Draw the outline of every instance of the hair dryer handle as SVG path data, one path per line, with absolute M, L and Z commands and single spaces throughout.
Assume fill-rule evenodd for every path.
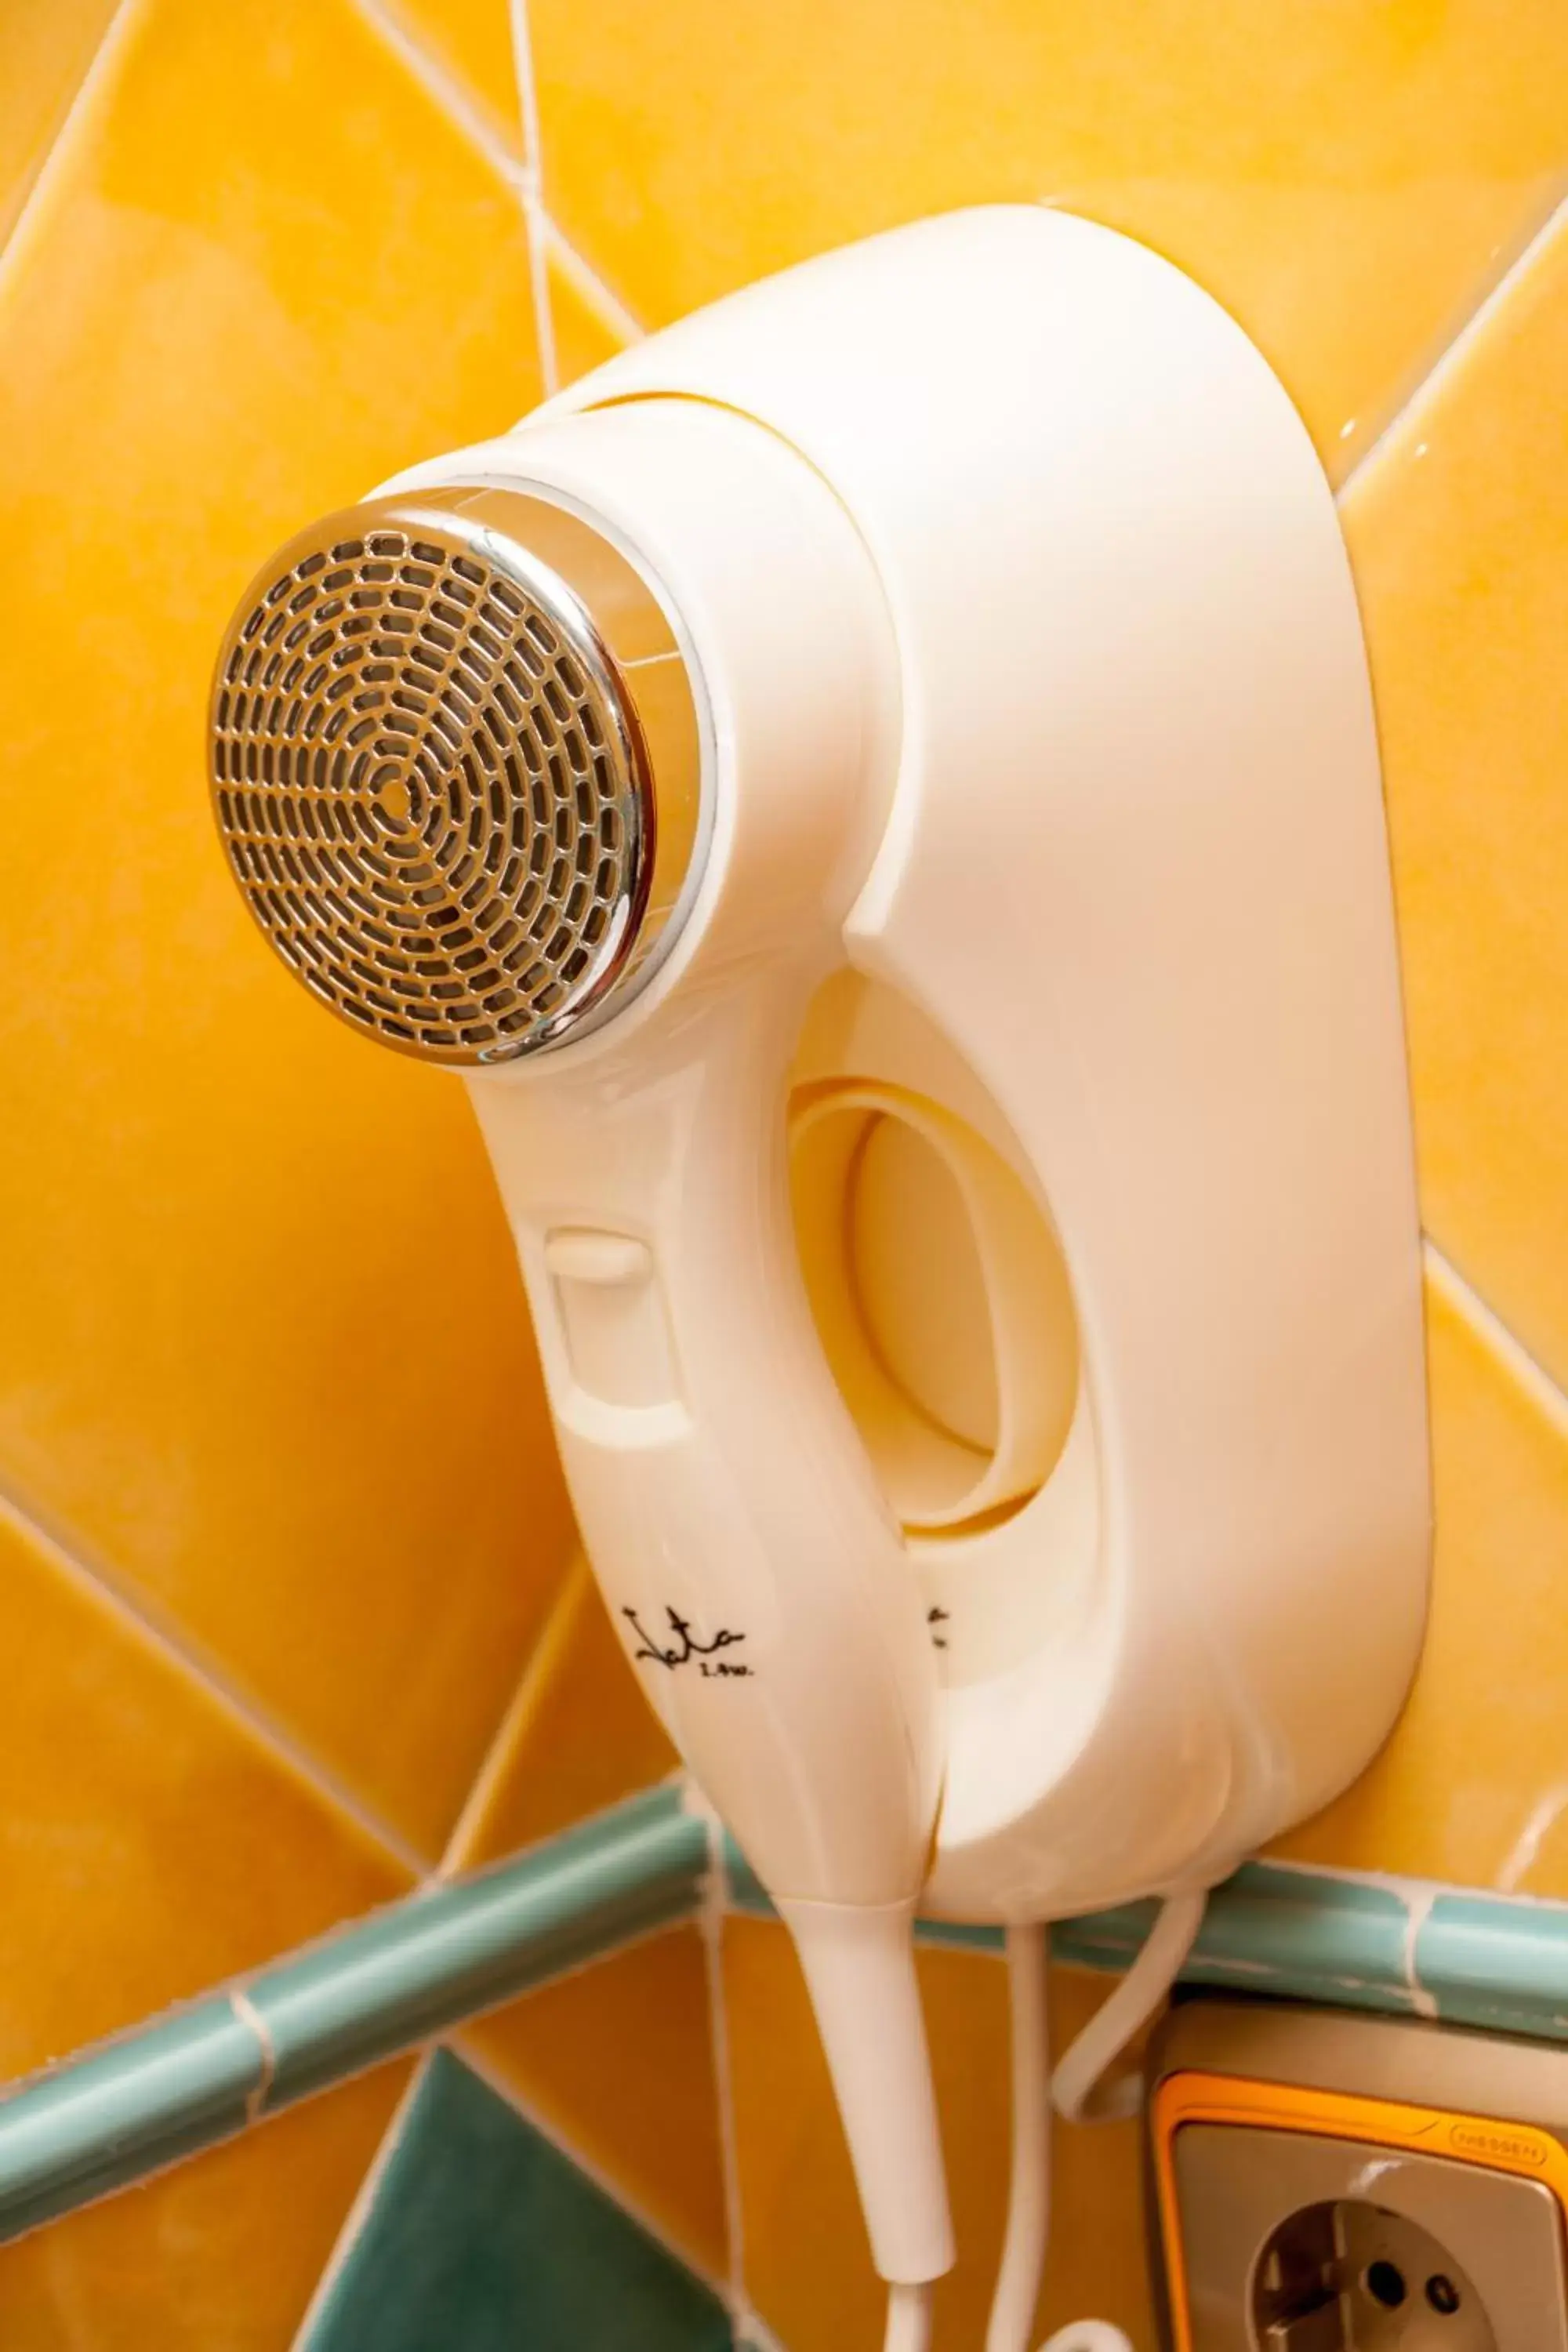
M 912 1898 L 925 1875 L 941 1781 L 938 1678 L 916 1575 L 822 1353 L 799 1272 L 789 1208 L 784 1104 L 800 1001 L 773 970 L 764 986 L 730 986 L 621 1051 L 469 1082 L 519 1245 L 569 1483 L 591 1561 L 643 1686 L 769 1890 L 786 1898 L 882 1905 Z
M 632 1662 L 699 1781 L 735 1833 L 795 1934 L 832 2068 L 879 2270 L 892 2280 L 929 2280 L 953 2259 L 941 2148 L 910 1937 L 915 1902 L 930 1860 L 941 1779 L 938 1680 L 917 1579 L 821 1352 L 798 1269 L 788 1199 L 784 1103 L 800 999 L 769 987 L 721 991 L 658 1039 L 645 1031 L 635 1049 L 518 1079 L 500 1075 L 469 1082 L 520 1248 L 569 1484 L 591 1560 Z

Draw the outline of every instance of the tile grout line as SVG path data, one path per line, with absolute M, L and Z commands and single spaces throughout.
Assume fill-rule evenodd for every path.
M 627 344 L 646 340 L 647 330 L 594 268 L 546 210 L 543 216 L 550 254 L 560 272 L 584 303 L 610 332 Z
M 1449 377 L 1462 365 L 1471 351 L 1568 221 L 1568 189 L 1561 189 L 1548 212 L 1475 307 L 1462 320 L 1449 338 L 1334 489 L 1336 504 L 1350 499 L 1399 437 L 1441 395 Z
M 21 205 L 0 248 L 0 281 L 23 247 L 24 242 L 94 102 L 101 86 L 113 75 L 135 19 L 148 13 L 149 0 L 119 0 L 60 119 Z
M 543 390 L 547 398 L 558 392 L 561 385 L 549 267 L 548 226 L 544 197 L 542 147 L 531 37 L 526 0 L 509 0 L 508 17 L 527 183 L 521 193 L 528 244 L 536 338 Z
M 278 2054 L 276 2043 L 268 2024 L 241 1984 L 230 1986 L 227 2000 L 236 2021 L 251 2033 L 259 2046 L 260 2061 L 258 2077 L 247 2095 L 246 2104 L 246 2126 L 253 2126 L 261 2119 L 276 2077 Z
M 473 148 L 515 198 L 523 215 L 541 374 L 547 397 L 561 387 L 549 269 L 552 261 L 608 331 L 625 340 L 639 340 L 643 330 L 550 217 L 542 198 L 534 87 L 530 52 L 519 51 L 518 76 L 524 154 L 515 154 L 457 79 L 421 45 L 385 0 L 349 0 L 364 23 L 391 49 L 430 101 Z M 518 1 L 524 26 L 513 38 L 527 41 L 526 16 Z
M 693 2252 L 680 2246 L 665 2225 L 648 2212 L 637 2200 L 537 2110 L 524 2094 L 491 2061 L 477 2052 L 444 2042 L 459 2063 L 466 2066 L 533 2132 L 579 2172 L 668 2256 L 711 2291 L 721 2303 L 727 2302 L 724 2285 Z
M 1514 1899 L 1535 1900 L 1527 1895 L 1521 1898 L 1519 1882 L 1533 1866 L 1544 1840 L 1568 1809 L 1568 1781 L 1561 1780 L 1551 1785 L 1535 1802 L 1497 1872 L 1493 1888 L 1499 1895 Z
M 347 0 L 353 10 L 399 61 L 438 112 L 471 144 L 495 174 L 521 200 L 531 176 L 529 163 L 507 146 L 493 119 L 469 93 L 465 85 L 415 37 L 389 0 Z
M 1557 1433 L 1568 1438 L 1568 1395 L 1428 1234 L 1424 1238 L 1423 1255 L 1427 1273 L 1436 1289 L 1487 1346 Z
M 525 68 L 520 68 L 520 102 L 525 153 L 521 157 L 510 150 L 490 121 L 454 76 L 431 56 L 384 0 L 349 0 L 362 18 L 394 52 L 433 104 L 474 148 L 516 198 L 524 212 L 526 228 L 538 241 L 537 267 L 543 274 L 552 368 L 556 367 L 552 308 L 548 290 L 548 264 L 552 262 L 607 331 L 626 342 L 641 340 L 646 331 L 551 216 L 543 198 L 534 79 L 530 49 Z M 541 344 L 542 371 L 546 355 Z
M 416 2104 L 431 2065 L 431 2052 L 428 2044 L 417 2060 L 409 2081 L 379 2140 L 313 2290 L 301 2321 L 290 2342 L 289 2352 L 308 2352 L 310 2337 L 319 2319 L 324 2315 L 331 2295 L 371 2217 L 384 2178 L 400 2147 Z
M 324 1805 L 346 1820 L 384 1856 L 421 1884 L 429 1874 L 430 1863 L 275 1719 L 269 1711 L 235 1684 L 224 1668 L 185 1628 L 132 1591 L 113 1567 L 85 1553 L 14 1496 L 0 1488 L 0 1517 L 32 1548 L 47 1556 L 55 1569 L 155 1652 L 162 1661 L 195 1687 Z
M 505 1707 L 428 1883 L 444 1883 L 472 1864 L 466 1850 L 477 1832 L 516 1747 L 522 1727 L 547 1691 L 573 1631 L 584 1601 L 590 1572 L 584 1556 L 578 1550 L 569 1559 L 520 1674 L 511 1697 Z
M 1424 1986 L 1419 1970 L 1419 1944 L 1422 1932 L 1432 1915 L 1436 1899 L 1436 1890 L 1428 1887 L 1405 1895 L 1406 1922 L 1401 1948 L 1405 1984 L 1415 2016 L 1434 2021 L 1440 2015 L 1436 1997 Z

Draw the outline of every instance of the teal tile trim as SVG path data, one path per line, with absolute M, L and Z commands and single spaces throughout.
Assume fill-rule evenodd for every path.
M 1418 2006 L 1406 1969 L 1410 1909 L 1403 1895 L 1392 1886 L 1262 1864 L 1247 1864 L 1211 1895 L 1202 1932 L 1184 1973 L 1183 1981 L 1411 2014 Z M 1056 1924 L 1051 1930 L 1052 1955 L 1058 1962 L 1096 1969 L 1122 1970 L 1143 1944 L 1157 1906 L 1144 1901 Z M 921 1940 L 938 1946 L 1001 1953 L 1004 1933 L 998 1928 L 928 1918 L 920 1924 Z M 761 1916 L 773 1912 L 766 1894 L 731 1841 L 727 1841 L 725 1864 L 730 1900 L 736 1908 Z M 1567 1927 L 1563 1948 L 1568 1959 Z
M 265 2105 L 269 2109 L 326 2086 L 637 1936 L 690 1914 L 697 1903 L 708 1857 L 707 1824 L 683 1809 L 678 1789 L 655 1789 L 495 1870 L 421 1894 L 252 1979 L 244 1989 L 271 2048 L 272 2067 Z
M 707 1823 L 684 1810 L 679 1789 L 658 1787 L 497 1868 L 406 1898 L 221 1994 L 123 2036 L 19 2085 L 0 2103 L 0 2242 L 142 2178 L 241 2128 L 258 2114 L 340 2080 L 647 1931 L 690 1915 L 700 1900 L 710 1853 Z
M 1531 1899 L 1506 1899 L 1461 1894 L 1437 1894 L 1419 1926 L 1415 1939 L 1415 1972 L 1418 1982 L 1439 2016 L 1448 2021 L 1556 2041 L 1568 2041 L 1568 1905 Z
M 0 2105 L 0 2239 L 12 2236 L 229 2134 L 258 2115 L 319 2090 L 643 1934 L 693 1914 L 703 1897 L 709 1829 L 668 1784 L 650 1790 L 497 1868 L 421 1892 L 211 1998 L 19 2085 Z M 1568 1906 L 1377 1882 L 1258 1862 L 1215 1891 L 1184 1981 L 1398 2013 L 1436 2013 L 1454 2021 L 1568 2042 Z M 1059 1960 L 1100 1969 L 1123 1968 L 1146 1934 L 1152 1906 L 1134 1905 L 1057 1925 L 1052 1948 Z M 1002 1942 L 995 1928 L 928 1920 L 920 1932 L 931 1943 L 994 1953 Z M 733 1908 L 765 1913 L 765 1894 L 731 1847 L 725 1892 Z
M 0 2106 L 0 2235 L 12 2236 L 138 2179 L 243 2126 L 264 2078 L 264 2053 L 226 1997 L 209 2000 L 107 2045 L 30 2084 Z
M 1394 1886 L 1260 1864 L 1247 1864 L 1211 1895 L 1202 1929 L 1182 1981 L 1405 2014 L 1415 2014 L 1418 2005 L 1407 1969 L 1410 1906 Z M 1096 1968 L 1124 1968 L 1142 1944 L 1156 1906 L 1143 1903 L 1061 1924 L 1053 1933 L 1053 1950 L 1062 1960 Z

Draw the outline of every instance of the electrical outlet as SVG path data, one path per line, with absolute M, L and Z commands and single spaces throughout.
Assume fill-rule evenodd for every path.
M 1568 2291 L 1564 2221 L 1568 2200 L 1568 2052 L 1426 2025 L 1297 2010 L 1281 2005 L 1196 2000 L 1173 2011 L 1152 2057 L 1150 2147 L 1171 2352 L 1568 2352 Z
M 1478 2289 L 1449 2247 L 1416 2222 L 1369 2200 L 1338 2199 L 1302 2207 L 1278 2224 L 1265 2242 L 1252 2273 L 1250 2316 L 1257 2340 L 1270 2352 L 1496 2352 L 1496 2339 Z

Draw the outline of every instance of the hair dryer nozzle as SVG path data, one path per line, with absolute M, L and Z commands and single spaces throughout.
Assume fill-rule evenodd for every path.
M 396 1049 L 449 1065 L 499 1063 L 564 1041 L 652 972 L 700 858 L 699 731 L 690 682 L 668 617 L 620 550 L 574 514 L 535 496 L 463 487 L 374 501 L 321 520 L 281 549 L 244 597 L 222 646 L 214 687 L 211 735 L 214 803 L 230 863 L 250 910 L 278 952 L 310 991 L 341 1016 Z

